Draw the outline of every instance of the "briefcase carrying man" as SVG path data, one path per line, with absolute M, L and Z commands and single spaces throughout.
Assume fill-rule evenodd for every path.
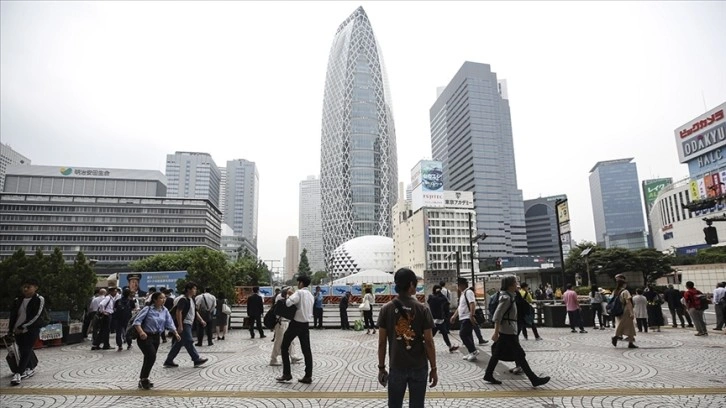
M 297 309 L 296 305 L 287 306 L 286 299 L 279 299 L 275 306 L 275 315 L 279 316 L 289 320 L 293 320 Z

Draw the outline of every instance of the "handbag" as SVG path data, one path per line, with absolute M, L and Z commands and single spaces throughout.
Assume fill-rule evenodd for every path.
M 475 309 L 475 313 L 474 316 L 477 323 L 480 326 L 486 322 L 486 317 L 485 319 L 484 313 L 482 309 L 478 307 L 479 308 Z
M 230 315 L 231 313 L 232 312 L 230 307 L 229 307 L 226 303 L 222 305 L 222 313 L 227 314 L 225 315 Z
M 297 309 L 296 305 L 287 306 L 286 299 L 279 299 L 275 305 L 275 315 L 279 316 L 289 320 L 293 320 Z

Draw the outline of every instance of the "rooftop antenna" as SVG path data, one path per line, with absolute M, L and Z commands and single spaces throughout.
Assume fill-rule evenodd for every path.
M 708 111 L 705 99 L 704 91 L 702 89 L 702 98 L 704 106 L 704 111 Z

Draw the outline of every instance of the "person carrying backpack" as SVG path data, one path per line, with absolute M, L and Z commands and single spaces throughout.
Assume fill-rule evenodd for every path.
M 11 381 L 12 386 L 20 385 L 21 379 L 33 377 L 35 366 L 31 367 L 31 359 L 34 353 L 33 346 L 39 336 L 40 328 L 48 324 L 49 320 L 44 297 L 36 293 L 39 285 L 38 280 L 31 278 L 26 278 L 21 286 L 22 294 L 14 300 L 12 308 L 8 327 L 9 331 L 8 335 L 14 335 L 20 357 Z
M 135 299 L 132 292 L 128 288 L 124 288 L 122 293 L 122 297 L 115 301 L 114 310 L 114 316 L 116 316 L 114 321 L 116 338 L 117 351 L 121 352 L 123 349 L 123 344 L 127 343 L 127 350 L 131 349 L 132 345 L 132 340 L 130 337 L 126 337 L 126 330 L 128 323 L 132 316 L 132 313 L 135 307 Z
M 437 386 L 438 380 L 435 348 L 432 331 L 434 324 L 432 315 L 429 309 L 415 298 L 418 277 L 411 269 L 401 268 L 394 274 L 395 290 L 399 295 L 381 308 L 377 324 L 379 328 L 378 355 L 378 380 L 381 385 L 388 388 L 388 407 L 397 408 L 402 407 L 404 395 L 408 387 L 410 408 L 424 408 L 427 379 L 431 387 Z M 390 372 L 386 370 L 386 351 L 390 352 L 389 362 Z
M 613 346 L 617 346 L 617 343 L 620 338 L 628 338 L 629 348 L 639 348 L 634 343 L 636 335 L 634 321 L 634 313 L 631 293 L 626 288 L 626 280 L 623 274 L 619 274 L 615 276 L 616 282 L 616 287 L 612 296 L 618 298 L 622 308 L 621 314 L 608 311 L 616 317 L 617 324 L 615 334 L 611 339 Z M 615 301 L 611 300 L 609 307 L 616 302 Z
M 690 316 L 696 328 L 697 332 L 694 336 L 708 336 L 706 325 L 704 319 L 704 311 L 707 307 L 707 302 L 705 296 L 699 290 L 695 289 L 695 284 L 691 281 L 687 281 L 686 286 L 687 290 L 683 293 L 683 300 Z

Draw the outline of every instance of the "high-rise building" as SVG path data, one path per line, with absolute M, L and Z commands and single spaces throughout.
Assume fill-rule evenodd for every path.
M 567 200 L 566 194 L 557 196 L 543 197 L 524 201 L 526 231 L 528 251 L 530 256 L 535 257 L 535 262 L 542 264 L 552 264 L 553 267 L 560 267 L 561 263 L 556 210 L 556 202 L 559 200 Z M 571 242 L 563 242 L 563 245 L 571 246 Z
M 395 131 L 389 90 L 381 51 L 365 11 L 360 6 L 338 27 L 329 55 L 324 94 L 321 143 L 321 202 L 324 254 L 326 265 L 332 252 L 341 244 L 355 237 L 369 235 L 391 236 L 391 209 L 397 198 L 397 157 Z
M 219 201 L 220 209 L 223 215 L 225 213 L 226 201 L 226 196 L 227 174 L 226 167 L 220 167 L 220 190 Z
M 284 276 L 284 280 L 288 280 L 293 279 L 294 275 L 298 272 L 300 256 L 301 251 L 298 238 L 297 236 L 288 236 L 286 240 L 286 246 L 283 272 Z
M 445 190 L 471 191 L 474 195 L 474 203 L 476 214 L 476 232 L 487 234 L 486 241 L 479 244 L 479 258 L 498 258 L 508 256 L 523 256 L 527 254 L 527 242 L 522 194 L 517 185 L 513 140 L 509 104 L 506 98 L 506 87 L 501 87 L 496 75 L 487 64 L 466 61 L 444 89 L 439 91 L 439 95 L 430 110 L 431 143 L 433 159 L 443 162 L 443 180 Z
M 596 243 L 600 246 L 606 248 L 613 248 L 638 249 L 647 247 L 647 237 L 643 215 L 643 208 L 638 181 L 637 167 L 632 158 L 621 159 L 597 162 L 590 172 L 589 181 L 596 237 Z
M 0 143 L 0 192 L 4 191 L 4 183 L 6 171 L 8 166 L 13 165 L 31 165 L 31 160 L 12 149 L 9 145 L 4 144 Z
M 166 168 L 166 174 L 168 182 L 167 197 L 195 198 L 208 199 L 219 209 L 220 184 L 221 178 L 220 171 L 211 156 L 207 153 L 191 152 L 174 152 L 176 153 L 167 155 Z
M 641 184 L 644 203 L 646 221 L 648 229 L 647 244 L 649 248 L 654 248 L 653 237 L 654 232 L 650 220 L 650 213 L 655 203 L 660 192 L 667 186 L 671 185 L 673 182 L 673 178 L 662 178 L 658 179 L 643 180 Z
M 259 181 L 259 175 L 255 163 L 244 159 L 227 161 L 226 170 L 225 205 L 224 222 L 234 230 L 235 235 L 244 237 L 255 246 L 257 245 L 258 223 Z
M 306 180 L 301 181 L 299 187 L 299 235 L 300 251 L 307 249 L 306 253 L 310 267 L 313 272 L 321 271 L 325 270 L 325 259 L 323 253 L 323 240 L 321 216 L 321 204 L 320 179 L 315 176 L 308 176 Z

